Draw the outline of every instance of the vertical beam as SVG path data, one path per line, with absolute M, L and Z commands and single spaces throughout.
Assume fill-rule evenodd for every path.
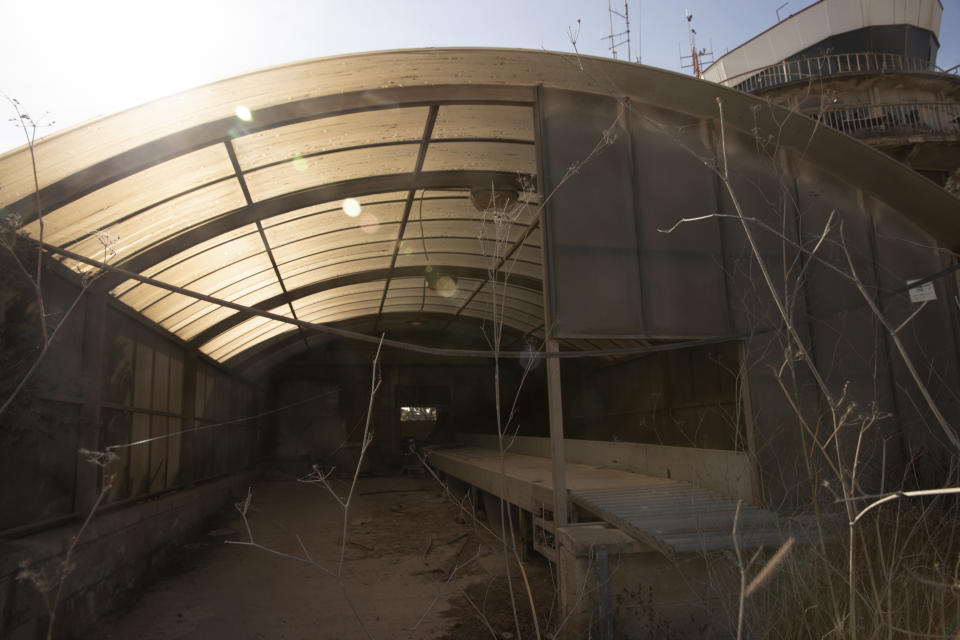
M 183 373 L 183 396 L 181 404 L 182 417 L 181 428 L 185 432 L 181 437 L 181 468 L 180 483 L 184 485 L 192 483 L 199 478 L 196 469 L 198 462 L 198 454 L 199 448 L 196 441 L 197 434 L 190 431 L 196 427 L 196 394 L 197 386 L 198 352 L 195 348 L 184 348 Z
M 596 549 L 596 562 L 595 566 L 597 589 L 596 596 L 601 635 L 602 640 L 614 640 L 613 618 L 611 606 L 610 574 L 608 552 L 606 548 L 601 546 Z
M 758 454 L 758 450 L 752 408 L 752 400 L 749 382 L 749 369 L 747 361 L 745 342 L 741 340 L 737 344 L 737 352 L 739 363 L 738 369 L 739 375 L 739 387 L 740 397 L 736 399 L 740 404 L 744 422 L 746 440 L 745 444 L 749 461 L 751 478 L 751 497 L 753 502 L 764 504 Z
M 546 360 L 548 405 L 554 499 L 554 520 L 558 528 L 569 524 L 568 498 L 565 477 L 565 459 L 560 360 L 549 356 Z M 538 187 L 543 205 L 540 214 L 540 222 L 543 238 L 541 249 L 541 261 L 543 277 L 545 347 L 547 352 L 555 352 L 559 350 L 559 346 L 553 335 L 553 325 L 551 321 L 551 304 L 554 284 L 551 277 L 550 252 L 550 237 L 548 230 L 550 204 L 546 197 L 550 194 L 545 191 L 551 187 L 544 175 L 545 165 L 544 161 L 547 153 L 543 107 L 543 87 L 538 85 L 534 113 Z
M 553 482 L 554 492 L 554 519 L 557 527 L 567 526 L 568 520 L 568 499 L 565 478 L 565 459 L 560 367 L 559 359 L 547 357 L 546 361 L 547 371 L 547 385 Z M 548 338 L 546 342 L 546 351 L 553 352 L 560 350 L 556 340 Z
M 85 311 L 81 354 L 82 360 L 82 384 L 83 404 L 81 408 L 79 447 L 94 451 L 100 450 L 100 404 L 102 392 L 103 342 L 106 308 L 106 295 L 103 291 L 92 288 L 86 295 Z M 84 514 L 93 506 L 100 491 L 100 478 L 99 467 L 78 456 L 77 462 L 74 507 L 75 513 Z

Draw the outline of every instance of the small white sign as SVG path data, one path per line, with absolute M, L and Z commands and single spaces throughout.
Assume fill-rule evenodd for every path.
M 932 282 L 927 282 L 919 286 L 910 288 L 909 291 L 910 302 L 917 303 L 932 301 L 937 299 L 935 289 Z M 915 279 L 913 280 L 906 280 L 908 285 L 918 281 Z

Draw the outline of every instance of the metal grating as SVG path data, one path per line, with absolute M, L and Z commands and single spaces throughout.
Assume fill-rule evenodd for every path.
M 654 547 L 668 556 L 734 549 L 733 529 L 737 503 L 718 494 L 681 481 L 640 476 L 643 482 L 634 487 L 606 489 L 582 489 L 570 491 L 571 501 L 579 507 L 594 514 L 639 540 Z M 775 513 L 742 503 L 739 513 L 737 542 L 742 550 L 765 546 L 779 546 L 787 539 L 779 519 Z

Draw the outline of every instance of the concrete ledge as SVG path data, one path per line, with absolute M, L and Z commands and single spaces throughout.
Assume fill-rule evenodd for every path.
M 566 462 L 591 465 L 689 482 L 693 485 L 714 491 L 730 499 L 741 499 L 750 504 L 754 503 L 750 461 L 746 452 L 668 446 L 626 442 L 616 442 L 568 439 L 564 440 Z M 519 436 L 512 440 L 511 453 L 551 458 L 550 438 Z M 467 445 L 497 449 L 497 439 L 495 435 L 460 433 L 457 440 Z
M 116 606 L 138 586 L 149 572 L 165 563 L 171 553 L 196 535 L 205 521 L 223 507 L 240 498 L 255 476 L 255 471 L 220 479 L 178 492 L 96 516 L 91 522 L 74 553 L 75 568 L 65 580 L 57 613 L 56 638 L 80 637 L 105 613 Z M 27 562 L 35 570 L 54 575 L 70 543 L 81 525 L 77 523 L 15 540 L 0 542 L 0 637 L 12 640 L 32 640 L 46 636 L 47 614 L 40 595 L 33 586 L 17 579 L 21 563 Z

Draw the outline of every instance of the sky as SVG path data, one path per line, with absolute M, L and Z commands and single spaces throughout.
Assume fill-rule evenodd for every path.
M 610 56 L 606 37 L 611 33 L 608 0 L 269 0 L 163 0 L 0 0 L 0 92 L 19 101 L 36 121 L 44 123 L 39 136 L 189 88 L 256 69 L 299 60 L 356 52 L 403 48 L 455 46 L 485 46 L 572 51 L 571 33 L 581 54 Z M 814 0 L 767 0 L 629 0 L 632 57 L 648 65 L 683 72 L 679 50 L 690 51 L 685 10 L 691 11 L 698 45 L 719 56 L 776 23 L 778 7 L 782 19 L 810 5 Z M 944 69 L 960 64 L 960 0 L 941 0 L 944 7 L 938 63 Z M 9 119 L 14 113 L 5 100 L 0 106 L 0 153 L 25 143 L 23 133 Z M 614 32 L 624 32 L 623 18 L 614 17 Z M 617 11 L 624 14 L 624 0 L 609 0 Z M 626 46 L 620 47 L 617 57 L 627 59 Z

